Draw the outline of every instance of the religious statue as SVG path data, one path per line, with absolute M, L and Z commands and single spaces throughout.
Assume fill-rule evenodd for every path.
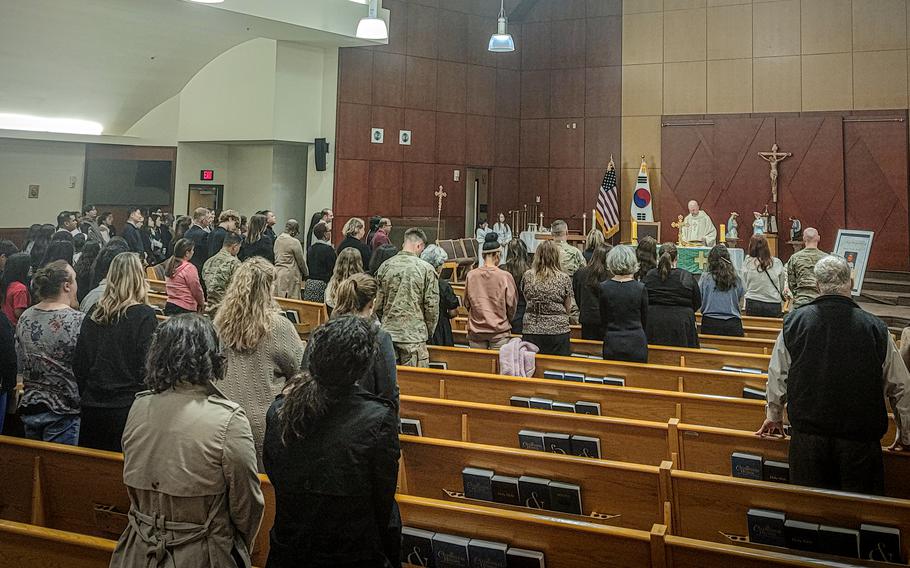
M 671 227 L 678 229 L 678 236 L 677 247 L 687 247 L 691 245 L 683 239 L 684 233 L 684 229 L 688 226 L 684 219 L 682 215 L 678 215 L 677 221 L 671 223 Z
M 688 209 L 689 213 L 685 218 L 685 226 L 681 229 L 682 233 L 681 240 L 688 243 L 711 247 L 715 245 L 717 236 L 717 231 L 711 219 L 706 212 L 701 211 L 697 201 L 691 200 L 688 204 Z
M 753 212 L 754 216 L 753 227 L 753 235 L 758 235 L 766 233 L 766 228 L 765 217 L 759 212 Z
M 802 237 L 802 233 L 801 222 L 798 218 L 790 217 L 789 219 L 791 222 L 790 241 L 799 241 Z
M 738 213 L 732 211 L 727 221 L 726 238 L 733 241 L 738 240 L 738 223 L 736 219 L 738 218 Z
M 759 152 L 758 155 L 770 164 L 770 173 L 772 196 L 772 201 L 777 204 L 778 198 L 778 164 L 787 158 L 792 156 L 792 153 L 779 152 L 779 147 L 775 142 L 770 152 Z

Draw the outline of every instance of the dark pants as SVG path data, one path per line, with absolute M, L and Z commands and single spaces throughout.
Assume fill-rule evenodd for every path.
M 117 452 L 122 452 L 122 437 L 131 407 L 119 408 L 104 408 L 83 406 L 81 410 L 81 426 L 79 442 L 80 447 Z
M 194 313 L 192 311 L 177 305 L 167 302 L 164 308 L 164 314 L 168 316 L 178 315 L 188 313 Z
M 779 318 L 782 314 L 782 307 L 780 302 L 766 302 L 748 299 L 746 299 L 745 308 L 746 315 L 750 316 L 761 317 Z
M 539 348 L 539 353 L 545 355 L 554 355 L 571 356 L 570 333 L 554 335 L 523 334 L 523 340 L 531 343 L 535 345 Z
M 581 338 L 585 340 L 603 341 L 604 337 L 604 331 L 602 325 L 598 324 L 589 324 L 581 323 Z
M 702 316 L 700 333 L 707 335 L 715 335 L 743 337 L 744 333 L 741 318 L 735 317 L 725 320 L 706 316 Z
M 790 481 L 794 484 L 827 489 L 879 495 L 884 494 L 884 471 L 881 445 L 879 440 L 862 442 L 810 434 L 803 434 L 793 431 L 789 446 Z

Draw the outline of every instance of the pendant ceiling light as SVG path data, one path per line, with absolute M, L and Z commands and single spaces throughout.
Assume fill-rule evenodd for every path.
M 356 37 L 361 39 L 376 40 L 388 40 L 388 29 L 385 21 L 378 17 L 378 0 L 369 0 L 368 17 L 360 19 L 356 32 Z
M 497 32 L 491 36 L 488 48 L 488 51 L 497 53 L 508 52 L 512 52 L 516 49 L 512 35 L 507 32 L 507 19 L 504 13 L 504 0 L 501 0 L 501 8 L 498 20 Z

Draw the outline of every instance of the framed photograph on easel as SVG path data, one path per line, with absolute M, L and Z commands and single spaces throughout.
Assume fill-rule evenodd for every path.
M 860 295 L 865 274 L 871 250 L 874 232 L 869 231 L 839 229 L 837 236 L 833 253 L 846 259 L 851 268 L 852 276 L 852 296 Z

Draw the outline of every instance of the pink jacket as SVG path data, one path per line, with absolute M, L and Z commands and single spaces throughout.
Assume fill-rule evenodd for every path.
M 519 338 L 514 338 L 501 348 L 499 353 L 500 365 L 500 374 L 512 376 L 525 377 L 533 377 L 535 370 L 535 354 L 540 350 L 537 346 L 529 342 L 523 341 Z
M 193 264 L 184 260 L 176 269 L 174 275 L 166 278 L 166 292 L 169 303 L 191 311 L 198 311 L 205 305 L 205 297 L 200 282 L 197 269 Z

